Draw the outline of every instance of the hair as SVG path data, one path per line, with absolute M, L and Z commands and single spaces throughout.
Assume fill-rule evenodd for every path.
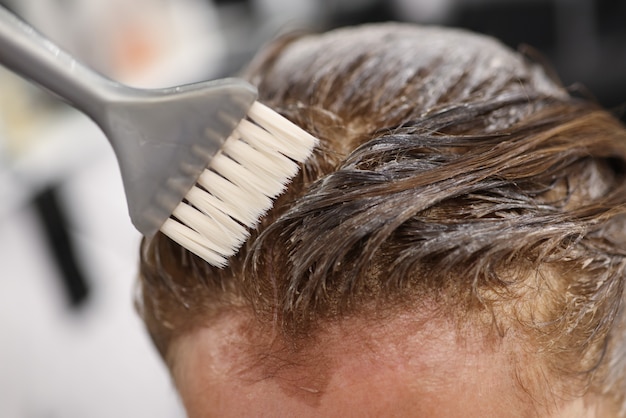
M 626 130 L 615 118 L 592 101 L 572 96 L 540 66 L 490 38 L 458 30 L 396 24 L 381 24 L 335 30 L 326 34 L 284 37 L 265 48 L 250 65 L 244 76 L 259 88 L 260 99 L 321 140 L 313 155 L 225 270 L 215 269 L 160 234 L 142 243 L 140 310 L 155 344 L 166 359 L 171 341 L 232 311 L 248 312 L 255 321 L 278 331 L 287 342 L 311 340 L 324 324 L 357 315 L 370 315 L 375 322 L 378 313 L 417 310 L 427 301 L 436 301 L 440 313 L 464 322 L 475 321 L 503 336 L 511 329 L 519 330 L 542 357 L 553 374 L 573 383 L 571 390 L 607 396 L 622 405 L 626 391 L 626 336 L 622 303 L 626 257 Z

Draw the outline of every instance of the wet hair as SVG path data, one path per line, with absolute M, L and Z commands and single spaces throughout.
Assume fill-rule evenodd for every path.
M 490 38 L 458 30 L 395 24 L 381 24 L 336 30 L 325 34 L 283 38 L 268 46 L 250 65 L 244 76 L 258 86 L 261 100 L 321 139 L 315 153 L 225 270 L 214 269 L 161 235 L 142 243 L 140 309 L 154 342 L 166 359 L 171 342 L 179 336 L 209 324 L 228 312 L 245 312 L 264 326 L 277 330 L 285 341 L 307 341 L 326 323 L 357 315 L 371 315 L 372 321 L 385 319 L 380 313 L 418 310 L 427 301 L 436 303 L 440 315 L 478 324 L 500 336 L 517 329 L 555 375 L 576 383 L 571 389 L 609 397 L 622 404 L 626 386 L 626 337 L 622 302 L 626 261 L 626 129 L 609 113 L 590 100 L 573 97 L 539 65 Z

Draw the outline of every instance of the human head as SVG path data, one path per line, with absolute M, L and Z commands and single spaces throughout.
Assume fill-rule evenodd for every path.
M 626 130 L 612 117 L 592 102 L 572 97 L 540 67 L 489 38 L 457 30 L 394 24 L 382 24 L 337 30 L 326 34 L 284 38 L 267 47 L 250 65 L 245 76 L 259 88 L 260 99 L 320 139 L 320 147 L 225 270 L 214 269 L 161 235 L 142 243 L 141 310 L 151 336 L 167 362 L 191 416 L 231 412 L 307 416 L 367 408 L 373 415 L 458 416 L 611 416 L 618 413 L 626 388 L 622 297 L 626 256 Z

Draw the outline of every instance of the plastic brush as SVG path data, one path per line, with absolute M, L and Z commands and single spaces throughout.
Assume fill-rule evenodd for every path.
M 160 230 L 181 245 L 216 266 L 226 266 L 228 257 L 235 254 L 264 213 L 272 207 L 274 198 L 282 192 L 291 178 L 299 171 L 298 163 L 307 159 L 316 143 L 316 139 L 277 113 L 258 102 L 256 89 L 245 81 L 237 79 L 226 79 L 163 89 L 135 89 L 113 81 L 87 68 L 8 11 L 0 7 L 0 63 L 18 74 L 31 80 L 58 95 L 93 119 L 101 128 L 111 143 L 119 163 L 131 219 L 136 228 L 145 236 L 150 237 Z

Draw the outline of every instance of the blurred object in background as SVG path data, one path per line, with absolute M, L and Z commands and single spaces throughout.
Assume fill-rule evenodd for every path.
M 516 48 L 523 44 L 529 45 L 545 56 L 548 63 L 553 66 L 566 87 L 576 83 L 582 94 L 590 94 L 607 108 L 618 108 L 626 103 L 626 3 L 622 0 L 532 0 L 528 1 L 516 0 L 501 1 L 491 0 L 457 1 L 456 17 L 450 23 L 498 37 L 511 46 Z M 622 120 L 626 120 L 623 111 L 621 111 Z
M 391 0 L 393 13 L 400 19 L 406 21 L 410 21 L 422 23 L 435 23 L 440 24 L 447 23 L 452 17 L 455 11 L 456 4 L 455 0 Z
M 162 87 L 202 80 L 218 71 L 224 54 L 223 43 L 213 7 L 206 0 L 119 0 L 21 0 L 11 2 L 13 10 L 40 31 L 47 35 L 59 45 L 93 68 L 118 81 L 138 87 Z

